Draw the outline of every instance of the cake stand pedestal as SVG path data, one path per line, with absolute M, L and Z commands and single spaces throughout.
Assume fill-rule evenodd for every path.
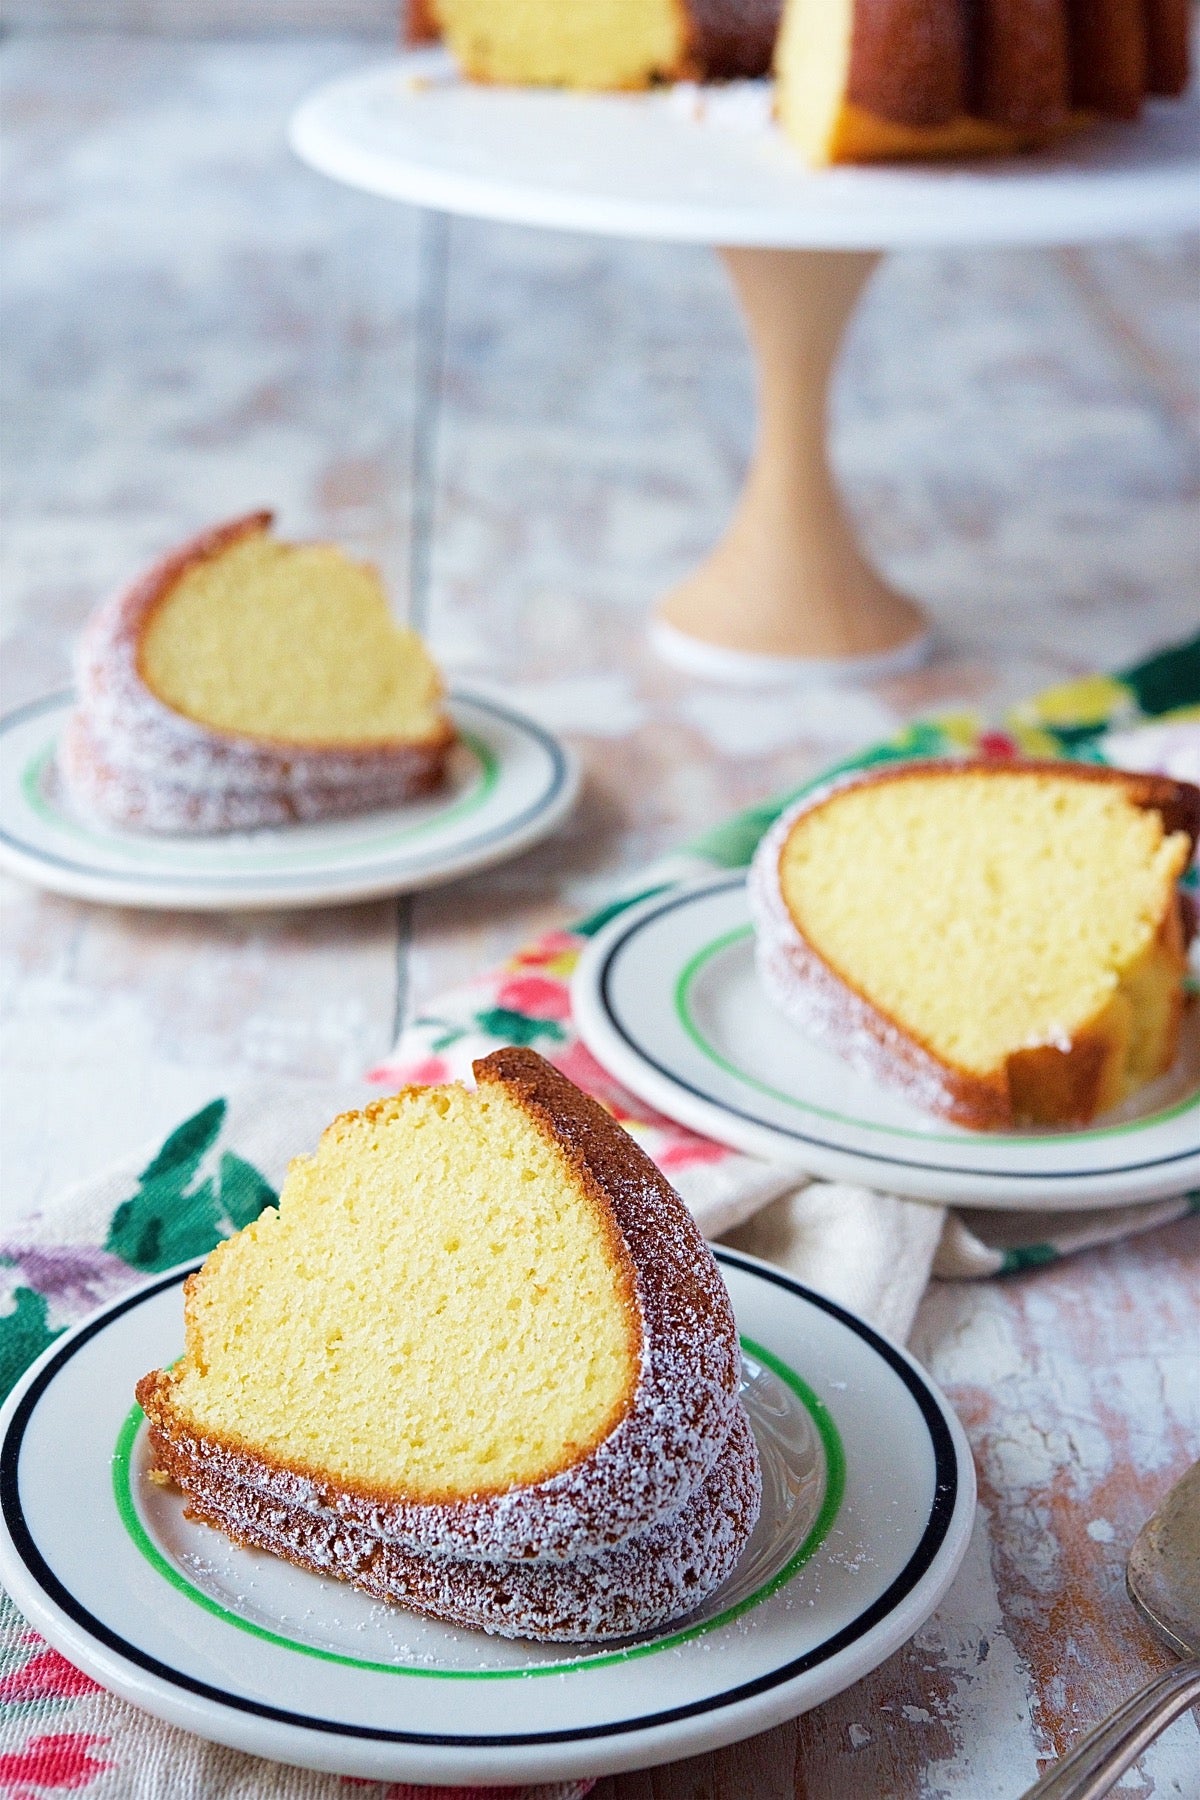
M 920 609 L 885 586 L 864 559 L 833 484 L 827 457 L 827 393 L 845 328 L 879 256 L 870 252 L 727 248 L 721 253 L 743 308 L 758 368 L 759 410 L 757 447 L 731 522 L 710 557 L 663 600 L 653 630 L 660 652 L 697 674 L 763 680 L 776 662 L 785 680 L 801 658 L 813 674 L 852 671 L 868 679 L 920 658 L 927 640 Z
M 745 315 L 758 370 L 759 426 L 757 449 L 731 523 L 707 561 L 662 600 L 651 633 L 662 654 L 698 675 L 746 683 L 875 679 L 920 661 L 929 641 L 919 607 L 888 588 L 865 561 L 835 490 L 827 459 L 827 396 L 840 343 L 863 286 L 882 251 L 898 248 L 1082 242 L 1196 228 L 1200 163 L 1200 104 L 1194 91 L 1179 102 L 1151 103 L 1136 125 L 1102 126 L 1035 157 L 966 164 L 923 164 L 808 170 L 771 120 L 767 83 L 595 95 L 475 86 L 461 81 L 444 51 L 417 51 L 324 87 L 301 106 L 291 124 L 292 145 L 308 164 L 357 188 L 438 210 L 529 225 L 720 247 Z

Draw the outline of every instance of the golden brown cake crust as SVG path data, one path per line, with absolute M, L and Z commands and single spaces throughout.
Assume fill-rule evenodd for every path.
M 1071 75 L 1067 0 L 975 0 L 971 55 L 971 113 L 1022 134 L 1052 133 L 1066 124 L 1071 102 Z
M 168 707 L 147 685 L 140 664 L 141 641 L 154 614 L 186 572 L 240 541 L 270 529 L 272 513 L 255 512 L 203 532 L 158 561 L 129 587 L 99 607 L 88 622 L 77 659 L 77 703 L 59 748 L 58 766 L 69 793 L 87 810 L 120 827 L 166 834 L 196 834 L 263 827 L 340 816 L 407 801 L 439 785 L 456 733 L 444 717 L 426 738 L 399 743 L 327 746 L 286 743 L 218 731 Z
M 1026 772 L 1119 786 L 1137 806 L 1160 813 L 1167 833 L 1185 832 L 1194 851 L 1200 836 L 1200 788 L 1162 776 L 1067 762 L 1014 760 L 999 762 L 914 761 L 831 782 L 785 813 L 760 845 L 750 875 L 749 894 L 755 921 L 760 976 L 773 999 L 805 1034 L 828 1045 L 867 1075 L 905 1093 L 916 1106 L 974 1130 L 1005 1130 L 1026 1119 L 1045 1124 L 1085 1123 L 1110 1102 L 1115 1059 L 1123 1047 L 1114 1021 L 1102 1019 L 1081 1031 L 1065 1051 L 1048 1045 L 1014 1054 L 1007 1069 L 990 1080 L 948 1064 L 917 1036 L 885 1013 L 818 952 L 793 919 L 780 892 L 779 862 L 790 831 L 796 822 L 851 788 L 967 772 L 974 776 Z M 1189 918 L 1180 893 L 1162 921 L 1154 949 L 1183 967 Z M 1183 1005 L 1180 997 L 1174 1019 L 1176 1035 Z
M 1190 67 L 1191 0 L 1146 0 L 1147 59 L 1148 63 L 1147 83 L 1150 94 L 1169 97 L 1182 93 L 1188 85 Z
M 1111 117 L 1136 118 L 1148 88 L 1148 44 L 1144 0 L 1070 0 L 1073 102 L 1077 107 Z
M 926 128 L 946 124 L 966 111 L 968 94 L 967 30 L 961 0 L 855 0 L 847 98 L 865 111 L 897 124 Z
M 681 0 L 689 43 L 689 63 L 698 80 L 759 78 L 770 72 L 784 0 Z
M 407 1500 L 393 1494 L 358 1491 L 342 1481 L 287 1467 L 229 1440 L 198 1432 L 174 1408 L 171 1372 L 156 1370 L 139 1382 L 136 1394 L 147 1415 L 156 1456 L 206 1470 L 206 1479 L 235 1482 L 277 1504 L 351 1522 L 402 1550 L 496 1560 L 564 1560 L 617 1545 L 680 1509 L 711 1469 L 736 1417 L 741 1358 L 731 1305 L 716 1263 L 686 1208 L 654 1164 L 610 1116 L 531 1049 L 511 1047 L 475 1063 L 477 1082 L 502 1088 L 555 1143 L 619 1237 L 641 1328 L 638 1381 L 623 1417 L 600 1443 L 558 1473 L 536 1483 L 446 1503 Z
M 441 30 L 433 0 L 408 0 L 403 9 L 401 40 L 407 46 L 426 45 L 440 40 Z
M 834 56 L 806 73 L 829 82 L 814 116 L 808 84 L 803 104 L 792 99 L 787 75 L 800 65 L 799 36 L 792 40 L 786 8 L 777 53 L 784 63 L 777 106 L 786 127 L 816 163 L 963 158 L 1015 153 L 1043 147 L 1099 118 L 1136 118 L 1146 94 L 1177 96 L 1188 85 L 1191 0 L 791 0 L 798 18 L 805 7 L 815 17 L 826 2 L 844 14 L 850 37 L 849 67 L 844 73 Z

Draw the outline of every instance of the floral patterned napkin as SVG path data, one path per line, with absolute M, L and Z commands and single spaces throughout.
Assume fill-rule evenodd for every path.
M 471 1061 L 508 1042 L 531 1044 L 610 1110 L 670 1177 L 709 1237 L 724 1237 L 793 1271 L 903 1340 L 930 1274 L 959 1279 L 1001 1275 L 1177 1219 L 1200 1208 L 1200 1193 L 1180 1195 L 1153 1205 L 1033 1215 L 972 1211 L 969 1221 L 957 1213 L 840 1183 L 798 1183 L 794 1173 L 730 1149 L 669 1120 L 628 1091 L 597 1063 L 573 1030 L 569 984 L 571 972 L 587 940 L 625 908 L 679 881 L 747 867 L 761 838 L 784 808 L 806 791 L 804 787 L 738 815 L 641 875 L 634 888 L 600 911 L 521 950 L 509 963 L 448 994 L 412 1023 L 369 1079 L 392 1086 L 469 1077 Z M 1116 676 L 1096 675 L 1046 691 L 1016 708 L 1000 728 L 964 713 L 919 722 L 818 777 L 915 757 L 1067 757 L 1165 773 L 1200 784 L 1200 635 Z M 1186 880 L 1197 890 L 1196 866 Z
M 1038 1218 L 1031 1238 L 1029 1216 L 971 1214 L 970 1222 L 944 1210 L 841 1184 L 810 1182 L 698 1136 L 642 1104 L 594 1061 L 573 1030 L 568 979 L 581 947 L 611 916 L 644 894 L 698 874 L 743 867 L 790 795 L 740 815 L 644 876 L 637 889 L 589 919 L 547 936 L 418 1018 L 364 1084 L 303 1089 L 249 1088 L 211 1102 L 151 1151 L 129 1157 L 22 1222 L 0 1249 L 0 1396 L 67 1326 L 149 1275 L 201 1254 L 274 1201 L 289 1158 L 312 1143 L 335 1112 L 362 1102 L 380 1083 L 431 1082 L 467 1072 L 472 1059 L 503 1043 L 531 1043 L 607 1106 L 665 1170 L 705 1228 L 794 1269 L 903 1338 L 930 1273 L 961 1278 L 999 1275 L 1161 1223 L 1200 1208 L 1200 1195 L 1185 1195 L 1153 1206 Z M 46 1800 L 67 1792 L 108 1800 L 467 1800 L 578 1800 L 593 1784 L 570 1782 L 532 1788 L 430 1788 L 356 1780 L 265 1762 L 166 1726 L 99 1688 L 33 1633 L 10 1602 L 0 1596 L 0 1795 L 3 1800 Z M 849 769 L 914 756 L 1064 755 L 1153 768 L 1200 781 L 1200 636 L 1116 677 L 1098 676 L 1048 692 L 1017 710 L 999 731 L 965 714 L 916 725 L 840 767 Z

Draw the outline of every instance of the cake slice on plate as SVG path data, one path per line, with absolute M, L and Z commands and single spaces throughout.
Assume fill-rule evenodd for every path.
M 446 1620 L 512 1635 L 575 1639 L 625 1636 L 692 1609 L 730 1573 L 758 1514 L 757 1454 L 738 1397 L 741 1358 L 729 1299 L 712 1256 L 671 1186 L 612 1118 L 532 1051 L 512 1048 L 475 1064 L 477 1088 L 411 1089 L 333 1122 L 313 1155 L 293 1162 L 275 1210 L 217 1248 L 186 1286 L 186 1354 L 172 1369 L 152 1372 L 138 1386 L 158 1463 L 185 1488 L 194 1511 L 237 1538 Z
M 455 733 L 443 707 L 441 678 L 416 633 L 395 624 L 376 573 L 327 544 L 289 544 L 271 535 L 271 515 L 263 511 L 215 528 L 185 544 L 96 611 L 87 626 L 78 660 L 78 702 L 60 748 L 59 765 L 68 790 L 84 808 L 119 826 L 161 833 L 206 833 L 338 816 L 403 802 L 438 785 Z
M 1164 778 L 1067 763 L 984 764 L 949 762 L 899 765 L 832 784 L 804 798 L 774 826 L 757 851 L 749 880 L 761 979 L 774 1002 L 808 1036 L 834 1049 L 867 1075 L 907 1095 L 920 1108 L 977 1129 L 1088 1122 L 1170 1068 L 1178 1046 L 1190 925 L 1179 883 L 1200 834 L 1200 789 Z

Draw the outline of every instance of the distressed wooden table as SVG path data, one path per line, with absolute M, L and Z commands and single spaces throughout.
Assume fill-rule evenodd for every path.
M 289 533 L 325 533 L 374 558 L 451 673 L 491 681 L 578 746 L 588 773 L 581 809 L 562 835 L 514 864 L 424 898 L 313 913 L 211 918 L 101 910 L 4 885 L 4 1210 L 8 1221 L 245 1076 L 289 1083 L 356 1074 L 388 1047 L 399 1022 L 443 986 L 592 905 L 620 873 L 930 706 L 1001 704 L 1056 678 L 1128 660 L 1196 626 L 1198 601 L 1194 243 L 1147 242 L 1101 253 L 912 255 L 891 259 L 875 278 L 854 331 L 835 400 L 834 457 L 868 549 L 887 578 L 936 617 L 940 649 L 929 670 L 870 690 L 752 698 L 693 685 L 652 662 L 642 638 L 650 604 L 715 541 L 746 463 L 752 430 L 749 360 L 719 265 L 707 254 L 447 222 L 333 188 L 288 158 L 282 126 L 300 95 L 377 47 L 332 37 L 233 44 L 15 34 L 5 42 L 5 707 L 65 684 L 70 643 L 101 592 L 197 525 L 265 502 Z M 600 1783 L 598 1799 L 1010 1800 L 1050 1757 L 1163 1661 L 1122 1596 L 1123 1558 L 1144 1516 L 1199 1448 L 1200 1219 L 999 1284 L 933 1285 L 912 1344 L 960 1410 L 978 1456 L 982 1505 L 972 1554 L 949 1598 L 911 1644 L 865 1682 L 797 1722 L 711 1757 Z M 1121 1791 L 1142 1797 L 1200 1795 L 1200 1734 L 1180 1719 Z

